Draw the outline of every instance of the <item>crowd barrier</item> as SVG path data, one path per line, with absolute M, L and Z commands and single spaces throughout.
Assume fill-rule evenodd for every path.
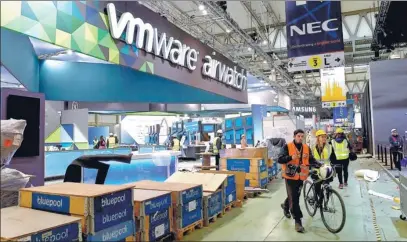
M 378 144 L 377 147 L 377 160 L 378 160 L 386 166 L 390 165 L 390 169 L 393 170 L 394 163 L 393 161 L 393 157 L 390 151 L 390 145 Z M 403 154 L 403 158 L 405 155 L 403 151 L 399 151 Z M 389 163 L 391 164 L 388 164 Z

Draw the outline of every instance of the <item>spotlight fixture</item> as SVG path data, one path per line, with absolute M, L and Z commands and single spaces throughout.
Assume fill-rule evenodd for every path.
M 205 6 L 201 4 L 200 6 L 199 4 L 199 10 L 202 11 L 205 9 Z
M 267 64 L 267 61 L 265 60 L 262 62 L 265 64 Z
M 252 50 L 251 47 L 248 47 L 248 51 L 251 51 Z
M 228 29 L 226 29 L 226 32 L 228 33 L 232 32 Z
M 268 41 L 266 40 L 265 39 L 262 43 L 264 44 L 262 45 L 267 45 Z
M 208 14 L 207 10 L 203 10 L 202 13 L 203 15 L 207 15 Z

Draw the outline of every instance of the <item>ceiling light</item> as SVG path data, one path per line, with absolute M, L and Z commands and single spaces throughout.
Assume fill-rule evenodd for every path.
M 267 61 L 265 60 L 262 62 L 265 64 L 267 64 Z
M 228 29 L 226 29 L 226 32 L 228 33 L 232 32 Z
M 207 15 L 209 13 L 205 10 L 203 10 L 202 13 L 203 15 Z
M 199 10 L 202 11 L 205 9 L 205 6 L 201 4 L 200 6 L 199 4 Z
M 264 40 L 263 43 L 263 45 L 267 45 L 268 41 L 266 40 Z
M 252 50 L 251 47 L 248 47 L 248 51 L 251 51 Z
M 66 54 L 67 53 L 69 55 L 73 54 L 73 51 L 71 50 L 67 50 Z

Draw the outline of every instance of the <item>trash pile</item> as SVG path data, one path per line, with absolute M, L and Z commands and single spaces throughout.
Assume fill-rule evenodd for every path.
M 18 201 L 18 192 L 20 188 L 26 187 L 29 182 L 29 180 L 32 176 L 23 173 L 15 169 L 8 168 L 12 158 L 19 147 L 20 147 L 23 140 L 23 133 L 25 129 L 26 125 L 26 120 L 19 120 L 11 119 L 9 120 L 1 120 L 1 208 L 17 205 Z

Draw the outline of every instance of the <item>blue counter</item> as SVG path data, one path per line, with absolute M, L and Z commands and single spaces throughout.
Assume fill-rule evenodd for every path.
M 110 164 L 109 171 L 104 184 L 122 184 L 144 180 L 164 181 L 172 174 L 176 171 L 178 163 L 178 156 L 180 152 L 172 152 L 164 152 L 170 156 L 170 162 L 167 164 L 162 164 L 153 158 L 157 154 L 162 152 L 139 154 L 133 151 L 133 156 L 130 164 L 112 161 L 106 163 Z M 77 158 L 83 155 L 108 154 L 122 154 L 126 155 L 132 152 L 129 148 L 116 148 L 118 149 L 95 150 L 82 150 L 70 151 L 50 152 L 46 152 L 45 165 L 45 178 L 65 175 L 66 169 L 71 162 Z M 85 168 L 83 174 L 83 183 L 94 183 L 96 176 L 97 170 Z

